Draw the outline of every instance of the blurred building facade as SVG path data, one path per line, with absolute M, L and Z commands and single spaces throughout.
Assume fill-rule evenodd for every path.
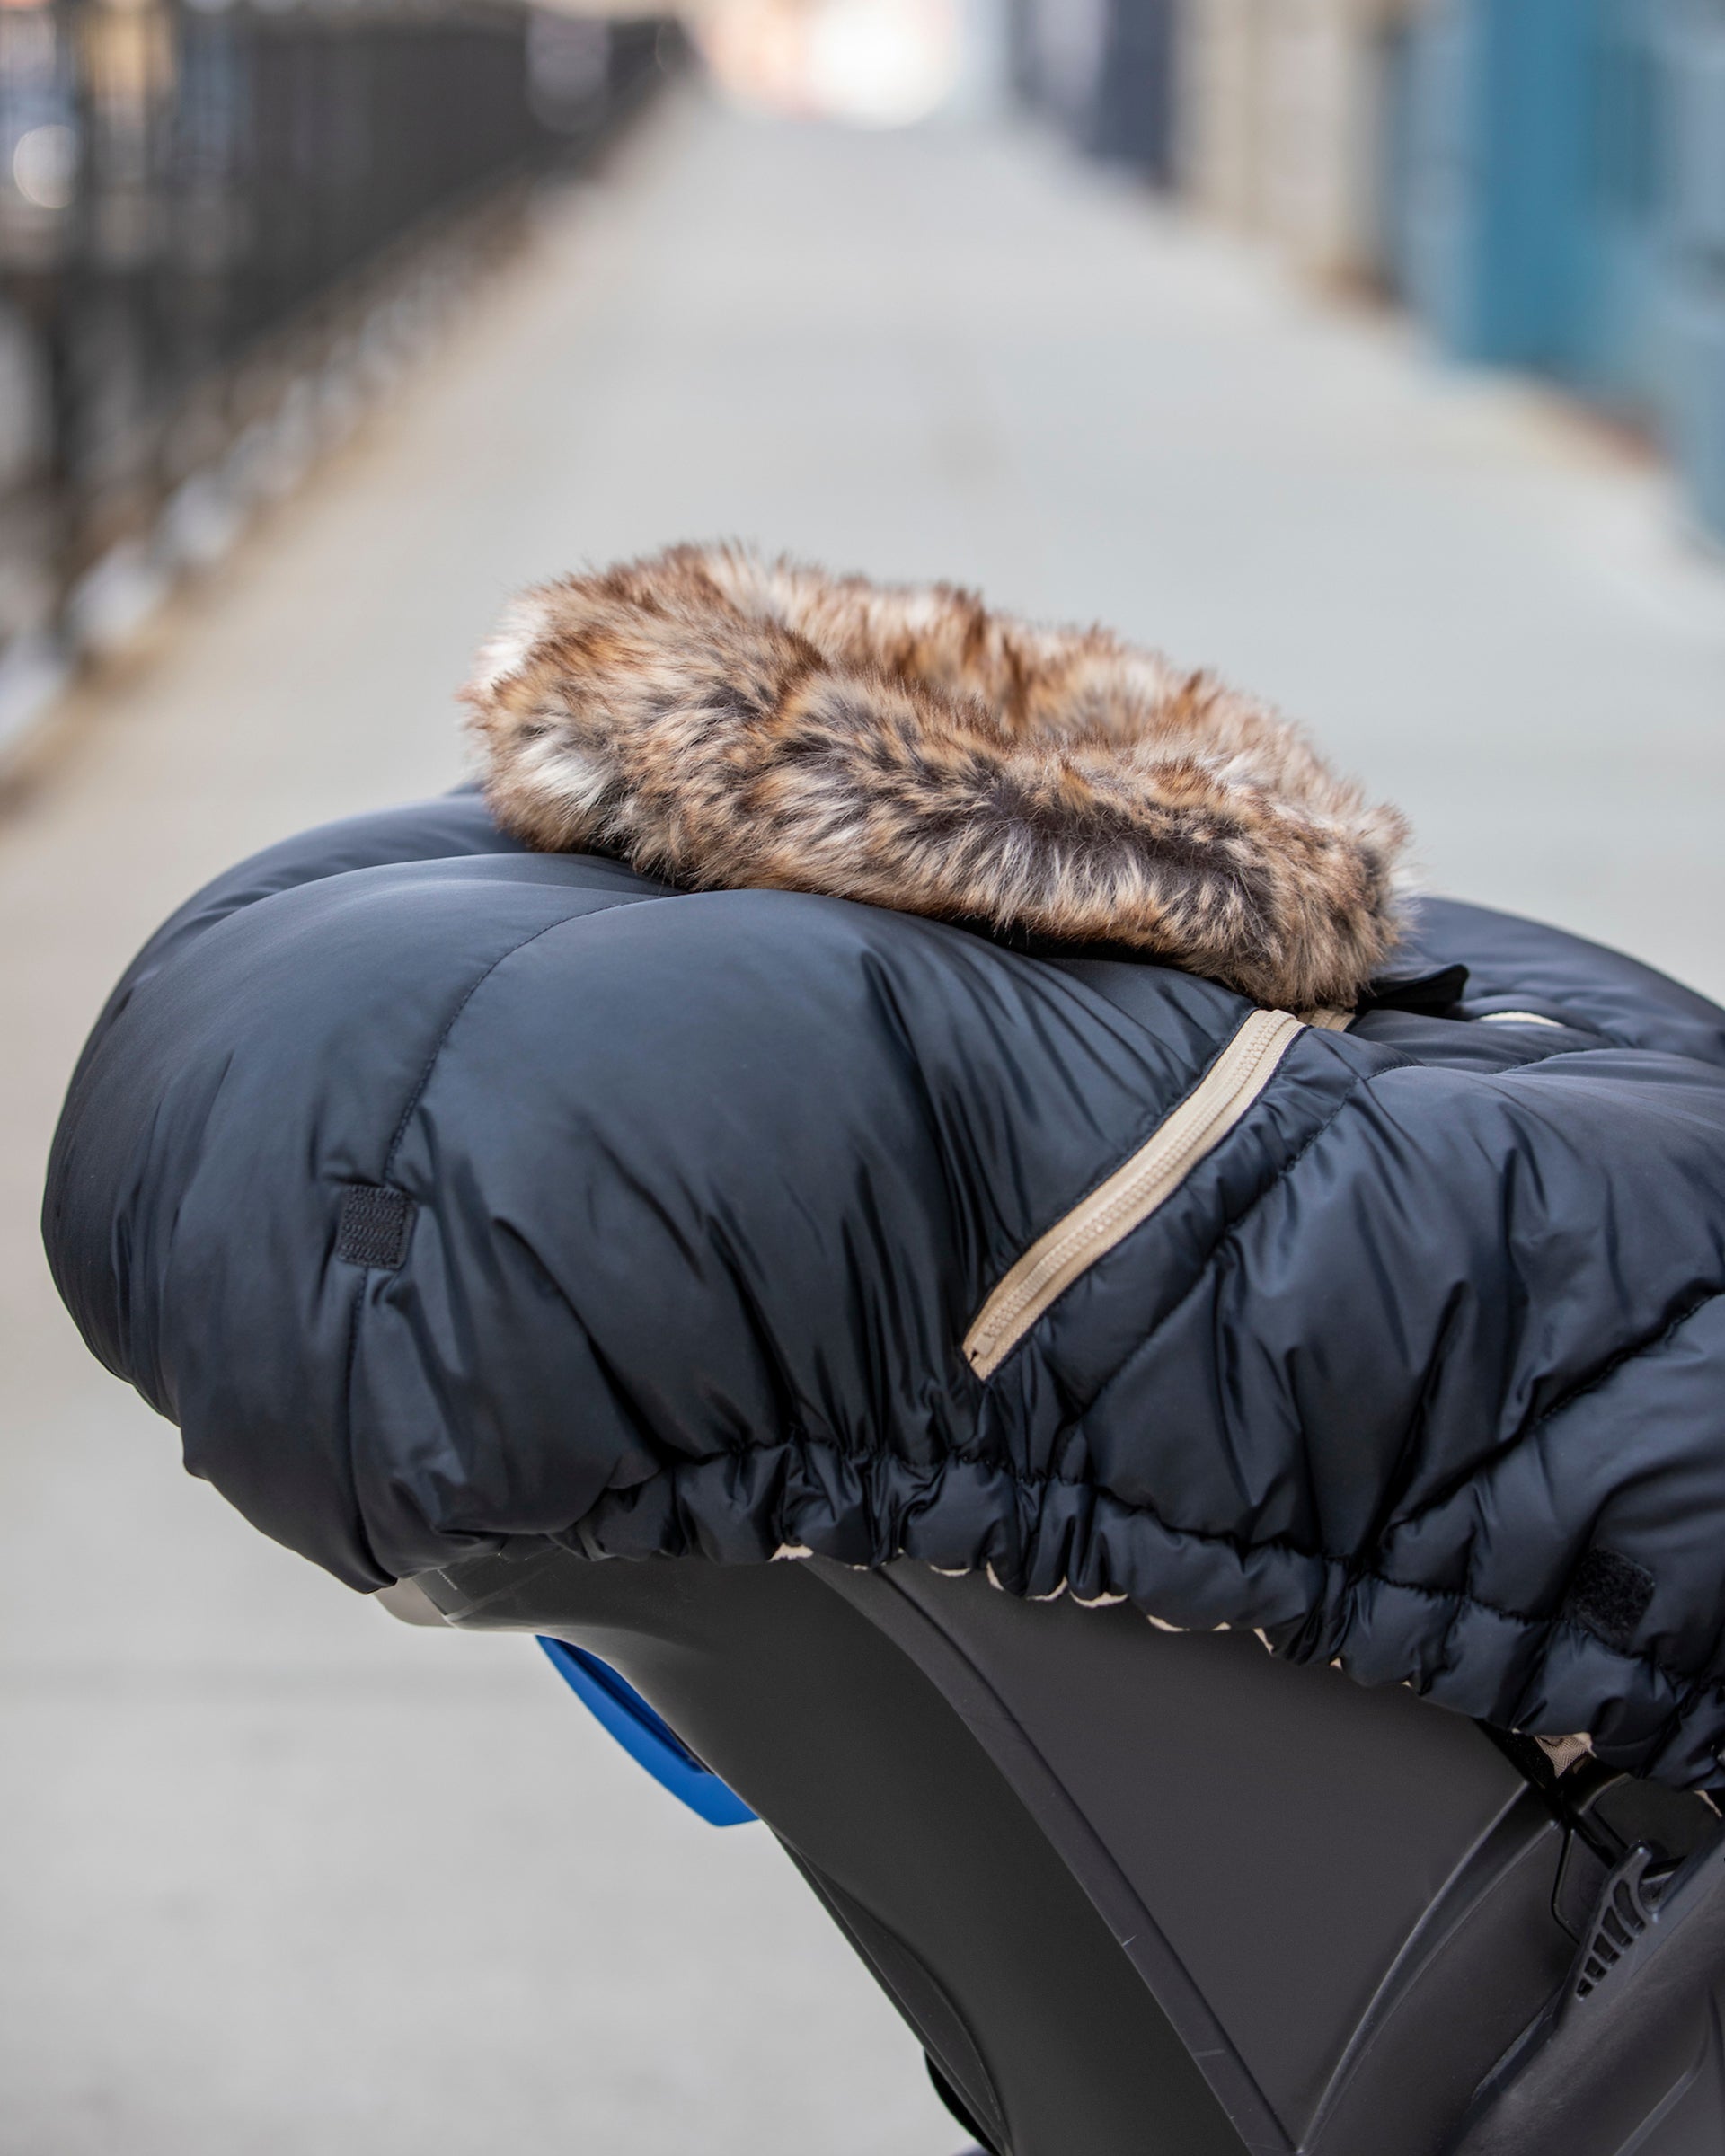
M 1695 522 L 1725 541 L 1725 0 L 1015 0 L 1013 46 L 1020 89 L 1086 150 L 1127 163 L 1208 215 L 1274 240 L 1314 278 L 1382 291 L 1411 308 L 1442 351 L 1460 361 L 1533 370 L 1663 443 L 1676 466 Z
M 220 552 L 251 501 L 281 489 L 391 375 L 464 262 L 492 247 L 535 173 L 589 153 L 662 71 L 668 34 L 659 21 L 551 13 L 506 0 L 0 0 L 0 731 L 22 724 L 84 652 L 122 637 L 180 570 Z

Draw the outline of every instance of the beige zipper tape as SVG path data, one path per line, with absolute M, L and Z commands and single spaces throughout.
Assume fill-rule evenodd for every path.
M 976 1375 L 986 1380 L 1048 1309 L 1080 1276 L 1166 1201 L 1193 1169 L 1234 1127 L 1267 1084 L 1293 1039 L 1304 1029 L 1303 1021 L 1283 1011 L 1253 1012 L 1228 1042 L 1201 1081 L 1136 1153 L 1027 1250 L 993 1289 L 963 1339 L 963 1351 Z

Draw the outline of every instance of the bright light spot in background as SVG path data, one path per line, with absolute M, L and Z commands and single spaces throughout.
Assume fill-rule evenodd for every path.
M 64 210 L 72 201 L 77 165 L 77 142 L 75 129 L 65 124 L 46 124 L 30 129 L 16 140 L 11 162 L 11 176 L 19 193 L 35 207 L 49 210 Z
M 695 19 L 698 39 L 720 86 L 744 102 L 773 110 L 881 128 L 908 125 L 929 116 L 951 97 L 959 81 L 961 56 L 956 6 L 949 0 L 712 0 Z
M 889 127 L 913 123 L 935 110 L 953 87 L 957 65 L 956 28 L 950 10 L 924 0 L 830 0 L 811 13 L 807 38 L 808 77 L 817 105 L 832 114 L 864 124 Z

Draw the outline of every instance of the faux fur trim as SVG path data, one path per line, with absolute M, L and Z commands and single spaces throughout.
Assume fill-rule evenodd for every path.
M 686 547 L 531 590 L 510 606 L 465 693 L 488 755 L 487 797 L 502 826 L 541 850 L 601 849 L 692 887 L 774 887 L 820 892 L 1026 936 L 1130 947 L 1292 1010 L 1352 1003 L 1395 941 L 1390 871 L 1407 835 L 1402 819 L 1331 773 L 1292 725 L 1261 704 L 1098 629 L 1047 629 L 987 611 L 975 596 L 947 586 L 892 588 L 725 547 Z

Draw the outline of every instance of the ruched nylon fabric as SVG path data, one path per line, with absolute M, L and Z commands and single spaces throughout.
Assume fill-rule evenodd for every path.
M 266 1531 L 361 1588 L 519 1536 L 553 1535 L 598 1559 L 669 1551 L 755 1563 L 790 1545 L 868 1565 L 906 1553 L 947 1568 L 986 1567 L 1006 1592 L 1128 1596 L 1164 1623 L 1261 1628 L 1284 1654 L 1416 1687 L 1456 1710 L 1551 1736 L 1587 1728 L 1608 1760 L 1682 1783 L 1714 1780 L 1725 1720 L 1725 1013 L 1634 962 L 1528 923 L 1429 901 L 1401 966 L 1410 976 L 1468 968 L 1462 1002 L 1439 1015 L 1388 990 L 1347 1032 L 1302 1031 L 1237 1125 L 1033 1322 L 983 1383 L 960 1352 L 967 1326 L 1010 1267 L 1146 1145 L 1251 1015 L 1236 994 L 1172 969 L 1069 954 L 1031 956 L 954 926 L 781 890 L 680 894 L 599 858 L 518 853 L 461 796 L 309 834 L 232 871 L 166 924 L 115 993 L 75 1078 L 51 1164 L 45 1230 L 60 1288 L 94 1350 L 183 1428 L 186 1458 Z M 1632 1637 L 1609 1645 L 1564 1608 L 1577 1566 L 1602 1548 L 1645 1568 L 1655 1586 Z M 356 1187 L 390 1190 L 401 1263 L 356 1264 L 337 1250 L 344 1199 Z M 1511 1010 L 1552 1023 L 1477 1022 Z

